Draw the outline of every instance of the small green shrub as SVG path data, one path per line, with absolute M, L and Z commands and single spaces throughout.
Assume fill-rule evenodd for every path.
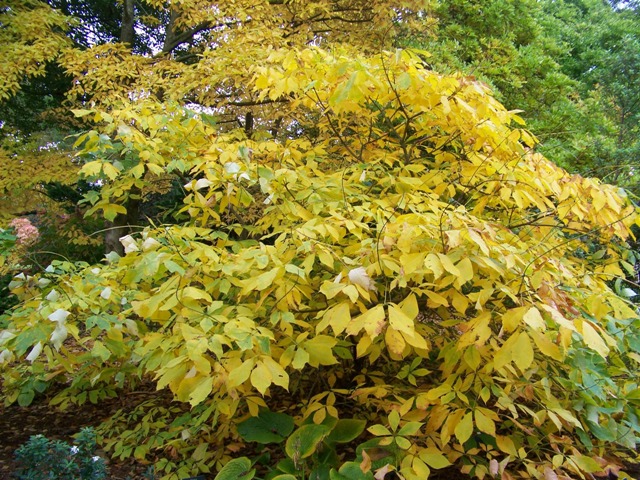
M 104 460 L 95 454 L 96 447 L 95 434 L 91 428 L 84 428 L 78 435 L 75 444 L 70 446 L 67 442 L 56 440 L 50 440 L 42 435 L 31 436 L 29 441 L 16 450 L 15 454 L 19 467 L 15 475 L 18 480 L 101 480 L 107 478 L 107 468 Z

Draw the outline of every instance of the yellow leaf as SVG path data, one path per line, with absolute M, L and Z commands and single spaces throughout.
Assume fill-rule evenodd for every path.
M 250 377 L 252 385 L 257 389 L 260 394 L 264 395 L 266 391 L 272 382 L 271 375 L 269 369 L 262 362 L 258 362 L 257 364 L 251 373 Z
M 473 266 L 471 261 L 468 257 L 464 257 L 457 265 L 458 270 L 459 269 L 460 274 L 457 279 L 458 285 L 462 286 L 467 282 L 473 279 L 474 274 L 473 271 Z
M 92 161 L 85 164 L 79 172 L 83 175 L 89 177 L 97 175 L 102 171 L 102 161 Z
M 405 342 L 410 345 L 418 349 L 424 350 L 428 350 L 429 346 L 426 340 L 419 334 L 415 332 L 411 335 L 401 332 Z
M 579 468 L 582 472 L 591 473 L 602 471 L 602 466 L 595 460 L 593 458 L 582 455 L 570 455 L 569 457 Z
M 452 391 L 451 385 L 444 383 L 436 387 L 429 390 L 426 394 L 427 399 L 433 401 L 448 393 Z
M 444 269 L 439 257 L 435 254 L 429 253 L 425 259 L 424 263 L 426 268 L 432 271 L 435 279 L 437 279 L 444 273 Z
M 355 285 L 346 285 L 342 290 L 343 293 L 348 296 L 350 300 L 354 303 L 358 300 L 359 296 L 358 290 Z
M 412 293 L 406 297 L 400 304 L 402 310 L 410 319 L 415 319 L 419 312 L 419 307 L 417 301 L 416 295 Z
M 465 413 L 465 409 L 458 409 L 453 412 L 448 414 L 441 428 L 441 439 L 443 444 L 447 444 L 456 427 L 457 427 Z
M 424 461 L 417 457 L 413 457 L 412 466 L 413 471 L 417 476 L 417 478 L 423 479 L 427 479 L 431 472 L 429 468 Z
M 438 293 L 428 290 L 424 290 L 424 294 L 425 292 L 429 298 L 429 306 L 433 308 L 437 308 L 439 306 L 449 306 L 448 300 L 444 297 Z
M 469 304 L 467 298 L 456 290 L 452 288 L 449 292 L 453 298 L 451 303 L 458 313 L 465 314 Z
M 189 395 L 189 402 L 193 407 L 203 402 L 208 396 L 211 393 L 213 384 L 213 378 L 209 376 L 197 378 L 192 387 L 191 391 Z
M 120 172 L 113 164 L 106 162 L 105 161 L 102 165 L 102 169 L 104 173 L 110 180 L 114 180 L 119 174 Z
M 523 318 L 524 322 L 528 325 L 534 330 L 539 331 L 546 331 L 546 325 L 539 311 L 536 307 L 532 307 L 524 314 Z
M 495 370 L 500 369 L 509 363 L 513 360 L 514 353 L 513 353 L 515 341 L 519 338 L 515 335 L 511 335 L 504 343 L 496 353 L 493 358 L 493 365 Z
M 564 356 L 559 347 L 544 334 L 533 330 L 530 334 L 539 350 L 545 355 L 559 361 L 564 361 Z
M 604 358 L 609 354 L 609 349 L 606 344 L 602 338 L 591 324 L 588 321 L 584 320 L 582 322 L 582 331 L 583 339 L 586 345 L 590 348 L 594 350 L 600 355 Z
M 388 349 L 393 355 L 397 357 L 401 357 L 406 345 L 404 340 L 400 332 L 399 332 L 390 326 L 386 329 L 385 336 L 385 343 Z
M 409 335 L 413 335 L 415 331 L 414 319 L 413 319 L 406 315 L 404 311 L 396 305 L 390 304 L 388 309 L 389 313 L 389 323 L 395 330 L 403 332 Z
M 565 409 L 559 408 L 550 408 L 550 411 L 554 412 L 563 419 L 574 426 L 581 429 L 584 428 L 580 422 L 572 413 Z
M 343 302 L 326 311 L 323 318 L 323 322 L 326 321 L 331 327 L 336 336 L 340 335 L 347 327 L 351 321 L 350 307 L 348 302 Z
M 472 370 L 476 370 L 479 366 L 481 362 L 481 357 L 476 346 L 472 344 L 472 346 L 466 348 L 463 355 L 463 358 L 467 364 Z
M 320 365 L 330 365 L 338 363 L 333 354 L 333 347 L 338 343 L 336 338 L 324 335 L 319 335 L 301 344 L 303 349 L 309 353 L 309 358 L 308 362 L 311 366 L 316 367 Z
M 273 269 L 251 278 L 244 280 L 243 283 L 244 289 L 243 287 L 242 294 L 244 295 L 248 294 L 255 290 L 261 291 L 266 289 L 272 285 L 276 277 L 281 270 L 281 267 L 277 267 Z
M 304 367 L 309 361 L 310 356 L 308 352 L 302 348 L 298 348 L 295 352 L 292 363 L 291 364 L 295 369 L 300 370 L 304 368 Z
M 440 99 L 440 102 L 442 106 L 442 110 L 445 115 L 449 114 L 451 111 L 451 109 L 448 97 L 446 95 L 442 95 Z
M 331 299 L 335 297 L 339 293 L 343 290 L 346 284 L 340 283 L 336 283 L 332 281 L 325 281 L 320 288 L 320 292 L 325 295 L 326 299 Z
M 490 435 L 495 436 L 496 432 L 495 429 L 495 423 L 480 410 L 476 409 L 474 412 L 475 419 L 475 423 L 478 429 L 479 430 Z
M 262 90 L 266 89 L 269 85 L 269 80 L 266 75 L 260 75 L 256 78 L 255 82 L 255 86 L 257 90 Z
M 438 257 L 444 269 L 448 272 L 457 277 L 461 277 L 461 273 L 459 269 L 454 265 L 452 261 L 447 255 L 443 254 L 438 254 Z
M 556 323 L 561 326 L 572 331 L 576 331 L 576 327 L 572 321 L 564 317 L 558 310 L 558 309 L 548 305 L 540 305 L 540 307 L 548 312 Z
M 400 263 L 402 266 L 405 275 L 409 275 L 413 273 L 417 270 L 424 265 L 426 254 L 425 252 L 418 252 L 416 253 L 412 253 L 402 254 L 400 257 Z
M 473 422 L 472 413 L 468 411 L 464 416 L 460 422 L 455 426 L 454 433 L 460 444 L 464 444 L 471 436 L 473 432 Z
M 420 458 L 428 465 L 432 468 L 437 469 L 445 468 L 451 465 L 451 462 L 436 448 L 431 447 L 423 450 L 418 454 Z
M 118 214 L 125 214 L 128 212 L 124 206 L 116 204 L 106 204 L 102 206 L 104 216 L 107 220 L 112 221 L 115 219 Z
M 527 307 L 521 307 L 508 310 L 503 314 L 501 319 L 504 331 L 508 333 L 512 332 L 520 325 L 524 315 L 527 310 Z
M 346 333 L 350 335 L 357 335 L 364 328 L 371 337 L 371 338 L 375 338 L 382 330 L 384 326 L 386 317 L 383 305 L 379 304 L 373 308 L 368 310 L 364 313 L 351 321 L 346 330 Z
M 488 312 L 483 312 L 475 318 L 468 322 L 467 324 L 470 328 L 458 339 L 458 348 L 462 348 L 473 344 L 478 345 L 482 345 L 489 339 L 492 334 L 492 331 L 489 325 L 491 320 L 491 314 Z
M 322 264 L 323 264 L 333 270 L 334 264 L 333 256 L 325 250 L 319 249 L 316 253 Z
M 468 232 L 470 237 L 472 241 L 478 245 L 483 253 L 488 256 L 490 255 L 490 252 L 485 242 L 480 233 L 479 233 L 472 229 L 469 229 Z
M 518 337 L 514 345 L 513 352 L 513 360 L 520 370 L 524 372 L 533 362 L 534 357 L 534 353 L 530 338 L 526 333 L 522 332 Z
M 251 358 L 251 359 L 246 360 L 238 367 L 233 369 L 229 374 L 227 378 L 227 384 L 229 388 L 233 388 L 238 386 L 245 382 L 249 378 L 252 369 L 255 363 L 255 359 Z
M 272 382 L 273 383 L 287 390 L 289 385 L 289 376 L 280 364 L 278 364 L 272 357 L 265 355 L 261 357 L 262 361 L 269 371 L 271 376 Z
M 359 358 L 364 356 L 372 345 L 372 338 L 367 335 L 363 335 L 356 346 L 356 357 Z
M 211 296 L 206 292 L 197 288 L 193 287 L 186 287 L 181 290 L 180 294 L 183 301 L 187 299 L 195 300 L 199 300 L 201 299 L 205 300 L 210 303 L 212 302 Z
M 496 438 L 496 442 L 499 449 L 503 452 L 514 457 L 518 458 L 518 452 L 516 447 L 513 441 L 510 437 L 506 436 L 498 435 Z

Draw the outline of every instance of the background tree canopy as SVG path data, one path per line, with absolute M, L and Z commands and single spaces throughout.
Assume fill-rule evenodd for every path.
M 637 367 L 640 362 L 640 320 L 630 299 L 636 295 L 632 228 L 639 223 L 632 188 L 637 121 L 634 79 L 637 19 L 634 8 L 591 2 L 468 2 L 303 1 L 170 2 L 124 0 L 120 5 L 97 1 L 3 2 L 0 17 L 0 48 L 3 53 L 1 193 L 4 219 L 20 218 L 0 235 L 0 251 L 17 304 L 0 316 L 0 353 L 3 401 L 28 406 L 39 393 L 55 389 L 52 406 L 98 403 L 149 381 L 170 392 L 175 403 L 151 399 L 102 423 L 100 440 L 111 455 L 153 463 L 167 479 L 219 470 L 218 478 L 373 478 L 391 470 L 410 480 L 455 470 L 481 478 L 573 478 L 620 468 L 621 454 L 635 448 L 639 436 Z M 551 160 L 577 171 L 597 170 L 611 184 L 567 172 Z M 520 115 L 540 134 L 541 146 Z

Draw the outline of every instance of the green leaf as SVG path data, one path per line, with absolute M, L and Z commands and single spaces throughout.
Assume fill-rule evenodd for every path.
M 35 396 L 35 394 L 34 390 L 28 389 L 30 390 L 22 391 L 18 396 L 18 402 L 19 406 L 24 407 L 25 407 L 29 406 L 32 402 Z
M 400 448 L 403 450 L 408 450 L 411 446 L 411 442 L 407 439 L 403 437 L 395 437 L 395 442 L 398 446 Z
M 294 421 L 292 417 L 284 413 L 272 412 L 268 410 L 262 410 L 257 417 L 252 417 L 238 424 L 237 429 L 240 436 L 247 442 L 257 442 L 263 444 L 283 442 L 286 438 L 294 430 Z
M 367 430 L 372 434 L 376 436 L 387 436 L 391 435 L 391 431 L 389 429 L 382 425 L 378 424 L 379 425 L 374 425 L 368 428 Z
M 95 341 L 94 345 L 92 349 L 92 355 L 99 358 L 103 361 L 105 361 L 111 356 L 111 352 L 105 347 L 103 343 L 99 341 Z
M 309 480 L 330 480 L 330 472 L 331 466 L 325 463 L 321 463 L 315 467 L 309 474 Z
M 357 419 L 340 419 L 333 428 L 325 441 L 330 444 L 335 443 L 346 443 L 350 442 L 362 434 L 366 425 L 366 421 Z
M 219 471 L 214 480 L 250 480 L 254 478 L 256 471 L 255 469 L 251 469 L 252 463 L 247 457 L 241 457 L 230 461 Z
M 339 473 L 334 469 L 332 468 L 330 471 L 330 480 L 351 480 L 351 477 L 348 477 L 343 475 Z
M 366 473 L 363 472 L 358 463 L 354 462 L 345 462 L 340 468 L 338 472 L 339 476 L 330 474 L 331 476 L 331 480 L 341 480 L 345 479 L 352 480 L 374 480 L 374 476 L 370 471 Z
M 423 425 L 423 423 L 419 422 L 408 422 L 399 430 L 397 434 L 399 435 L 406 436 L 411 436 L 416 434 L 420 429 Z
M 304 425 L 292 433 L 287 440 L 285 448 L 286 454 L 292 459 L 302 459 L 311 456 L 315 451 L 317 447 L 330 432 L 330 427 L 323 425 L 308 424 L 310 425 Z
M 398 411 L 396 410 L 391 411 L 388 416 L 389 423 L 391 430 L 395 432 L 397 429 L 399 425 L 400 421 L 400 415 Z

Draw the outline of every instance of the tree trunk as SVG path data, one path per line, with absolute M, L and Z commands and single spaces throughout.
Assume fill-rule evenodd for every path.
M 178 14 L 175 9 L 171 9 L 169 22 L 166 28 L 165 38 L 164 40 L 162 52 L 164 54 L 169 54 L 174 47 L 175 47 L 174 43 L 178 33 L 175 27 L 175 23 L 178 17 Z
M 135 31 L 134 27 L 135 23 L 134 0 L 124 0 L 123 3 L 124 10 L 123 12 L 121 28 L 120 42 L 130 45 L 128 46 L 132 48 L 135 40 Z
M 137 225 L 139 221 L 141 201 L 139 198 L 130 198 L 124 206 L 127 210 L 126 214 L 118 214 L 113 222 L 108 222 L 107 229 L 105 233 L 105 253 L 107 254 L 114 251 L 121 256 L 124 255 L 124 246 L 120 243 L 119 239 L 131 232 L 131 227 Z M 139 192 L 131 191 L 135 196 L 139 196 Z

